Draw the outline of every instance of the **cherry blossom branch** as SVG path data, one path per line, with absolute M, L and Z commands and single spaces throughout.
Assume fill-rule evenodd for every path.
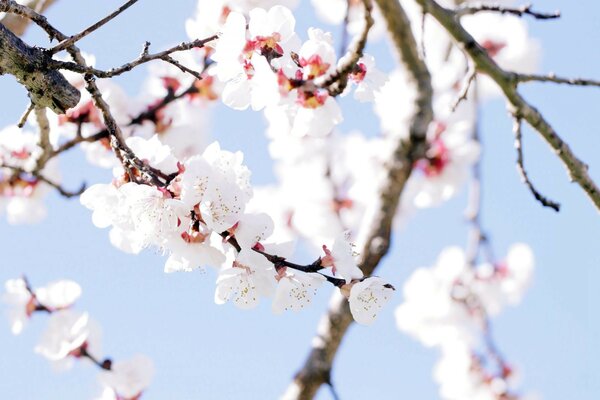
M 539 111 L 525 100 L 517 90 L 519 81 L 518 74 L 506 71 L 499 67 L 489 55 L 461 25 L 456 12 L 441 6 L 434 0 L 415 0 L 422 8 L 439 22 L 454 39 L 457 44 L 474 63 L 477 71 L 487 75 L 498 84 L 510 106 L 512 112 L 517 114 L 539 133 L 555 152 L 567 170 L 570 179 L 578 184 L 586 193 L 595 206 L 600 210 L 600 189 L 588 174 L 588 166 L 574 155 L 569 146 L 559 135 Z
M 462 17 L 462 16 L 475 14 L 481 12 L 495 12 L 503 14 L 509 14 L 521 17 L 525 15 L 528 15 L 536 19 L 544 20 L 560 18 L 561 14 L 558 10 L 552 13 L 545 13 L 537 12 L 532 10 L 532 4 L 528 4 L 518 7 L 507 7 L 499 5 L 487 4 L 480 3 L 478 4 L 467 3 L 461 5 L 455 9 L 457 16 Z
M 530 180 L 524 165 L 524 160 L 522 142 L 522 121 L 520 117 L 514 114 L 514 122 L 513 131 L 515 135 L 515 148 L 517 152 L 517 169 L 524 183 L 537 201 L 541 203 L 545 207 L 551 208 L 557 212 L 560 212 L 560 204 L 547 198 L 547 197 L 541 194 L 534 186 Z
M 407 67 L 409 77 L 417 90 L 417 95 L 415 100 L 416 110 L 410 122 L 408 141 L 399 140 L 391 157 L 386 166 L 387 174 L 380 187 L 379 199 L 371 211 L 369 227 L 366 232 L 359 266 L 365 275 L 371 275 L 387 252 L 390 246 L 392 222 L 398 206 L 400 196 L 412 171 L 414 162 L 424 156 L 427 148 L 426 133 L 433 118 L 431 77 L 423 60 L 419 58 L 418 48 L 407 16 L 399 2 L 395 0 L 375 0 L 385 19 L 394 44 L 400 54 L 403 64 Z M 321 385 L 330 381 L 332 364 L 341 342 L 353 320 L 346 299 L 339 293 L 335 293 L 331 298 L 328 312 L 321 318 L 313 344 L 306 360 L 287 389 L 284 397 L 288 399 L 312 399 Z
M 331 74 L 327 76 L 322 80 L 318 79 L 315 83 L 320 87 L 327 88 L 331 96 L 336 96 L 342 93 L 348 84 L 349 75 L 357 65 L 358 61 L 363 55 L 363 51 L 367 42 L 368 33 L 375 22 L 372 17 L 372 4 L 371 0 L 362 0 L 365 10 L 364 21 L 365 25 L 360 37 L 356 40 L 354 45 L 341 60 L 342 61 L 336 70 Z
M 55 46 L 48 51 L 52 54 L 57 53 L 69 47 L 86 36 L 98 29 L 116 17 L 120 14 L 138 1 L 139 0 L 129 0 L 116 10 L 115 11 L 99 21 L 91 25 L 80 32 L 63 40 Z

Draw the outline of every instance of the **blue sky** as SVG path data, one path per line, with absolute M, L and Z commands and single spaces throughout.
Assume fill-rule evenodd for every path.
M 212 272 L 164 275 L 162 256 L 150 250 L 137 257 L 123 254 L 109 244 L 107 231 L 92 226 L 90 212 L 73 200 L 67 201 L 54 194 L 48 198 L 49 218 L 39 225 L 13 227 L 0 219 L 0 281 L 26 273 L 35 286 L 61 277 L 79 281 L 84 291 L 76 309 L 88 311 L 103 326 L 103 354 L 120 360 L 142 352 L 154 360 L 158 374 L 143 399 L 271 399 L 281 394 L 305 356 L 318 319 L 326 306 L 330 291 L 323 287 L 313 307 L 300 314 L 273 315 L 266 301 L 255 311 L 243 312 L 229 304 L 220 307 L 213 302 L 215 276 Z M 541 191 L 564 205 L 559 215 L 540 206 L 521 183 L 516 171 L 511 126 L 504 104 L 498 100 L 483 107 L 481 127 L 484 144 L 484 188 L 483 221 L 491 236 L 497 254 L 504 254 L 510 243 L 524 241 L 534 249 L 536 261 L 535 281 L 520 307 L 506 309 L 494 322 L 494 334 L 503 353 L 520 368 L 524 392 L 536 392 L 546 399 L 592 399 L 600 390 L 597 360 L 600 355 L 600 298 L 597 287 L 600 277 L 600 217 L 579 187 L 569 182 L 561 163 L 533 131 L 524 131 L 527 170 Z M 430 373 L 438 354 L 396 330 L 392 312 L 402 299 L 399 291 L 373 327 L 353 326 L 345 339 L 335 364 L 333 378 L 342 399 L 434 399 L 438 393 Z M 12 337 L 7 325 L 0 332 L 0 392 L 3 398 L 38 399 L 89 399 L 98 389 L 93 366 L 79 365 L 69 372 L 57 374 L 32 350 L 47 320 L 39 314 L 21 336 Z M 600 41 L 600 4 L 593 0 L 571 2 L 548 0 L 536 4 L 539 9 L 563 11 L 562 20 L 543 22 L 528 20 L 532 35 L 543 43 L 543 70 L 570 76 L 600 77 L 600 58 L 597 51 Z M 141 2 L 106 27 L 80 42 L 80 47 L 95 54 L 102 69 L 122 63 L 138 55 L 144 40 L 152 41 L 154 50 L 185 39 L 183 23 L 195 8 L 195 0 L 180 0 L 176 6 L 158 2 Z M 416 267 L 433 264 L 442 247 L 465 244 L 466 228 L 461 217 L 466 200 L 465 192 L 445 205 L 419 214 L 394 236 L 393 249 L 378 273 L 399 288 Z M 597 88 L 574 88 L 532 83 L 522 91 L 544 114 L 577 154 L 590 164 L 591 176 L 600 181 L 599 134 L 600 93 Z M 227 150 L 243 150 L 256 185 L 272 181 L 263 132 L 264 123 L 261 115 L 221 109 L 213 117 L 215 136 Z M 50 20 L 66 33 L 75 33 L 118 6 L 118 1 L 91 2 L 60 0 L 48 13 Z M 9 76 L 0 77 L 1 126 L 15 122 L 27 105 L 26 93 Z M 82 156 L 76 150 L 60 160 L 67 185 L 75 188 L 82 179 L 90 183 L 107 181 L 108 172 L 86 167 Z M 369 133 L 377 129 L 377 121 L 355 112 L 357 106 L 348 105 L 342 132 L 357 127 Z M 146 73 L 139 69 L 116 80 L 132 95 L 136 94 Z M 311 12 L 303 1 L 298 32 L 304 34 Z M 35 29 L 26 36 L 31 43 L 46 44 L 46 39 Z M 385 59 L 390 49 L 382 42 L 369 50 Z M 327 400 L 331 396 L 323 389 L 318 398 Z

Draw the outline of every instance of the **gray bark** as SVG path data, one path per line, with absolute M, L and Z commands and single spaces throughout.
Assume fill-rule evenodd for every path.
M 47 69 L 47 64 L 50 57 L 41 49 L 34 47 L 30 47 L 3 25 L 0 23 L 0 75 L 5 74 L 13 75 L 28 91 L 32 103 L 40 107 L 48 107 L 56 113 L 61 114 L 78 104 L 80 97 L 80 92 L 66 80 L 66 79 L 59 71 Z

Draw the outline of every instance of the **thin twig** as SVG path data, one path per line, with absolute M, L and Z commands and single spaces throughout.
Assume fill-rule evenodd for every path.
M 464 82 L 462 86 L 461 90 L 457 98 L 453 104 L 451 108 L 452 112 L 455 112 L 461 102 L 466 100 L 470 89 L 473 82 L 476 78 L 477 72 L 474 66 L 469 63 L 469 67 L 465 76 Z
M 600 81 L 591 79 L 573 78 L 559 77 L 552 73 L 547 75 L 525 74 L 518 73 L 516 78 L 519 83 L 532 82 L 551 82 L 559 84 L 563 84 L 577 86 L 591 86 L 600 87 Z
M 545 207 L 551 208 L 557 212 L 560 212 L 560 204 L 549 199 L 538 191 L 531 182 L 524 166 L 524 162 L 522 142 L 522 121 L 520 117 L 514 115 L 514 122 L 513 129 L 515 136 L 515 148 L 517 152 L 517 169 L 521 176 L 523 182 L 528 188 L 535 198 L 538 201 Z
M 586 193 L 596 208 L 600 210 L 600 189 L 590 176 L 588 172 L 588 166 L 573 153 L 569 146 L 559 135 L 539 111 L 527 102 L 517 90 L 518 82 L 517 76 L 513 73 L 503 70 L 461 25 L 454 11 L 443 7 L 433 0 L 416 0 L 421 7 L 441 24 L 463 51 L 473 62 L 478 72 L 488 75 L 492 80 L 496 82 L 504 94 L 510 106 L 512 112 L 517 115 L 539 133 L 544 140 L 549 144 L 567 169 L 570 179 L 578 184 Z
M 532 10 L 532 4 L 528 4 L 518 7 L 508 7 L 497 5 L 480 3 L 478 4 L 466 3 L 456 8 L 455 12 L 458 18 L 462 17 L 466 15 L 472 15 L 481 12 L 495 12 L 503 14 L 509 14 L 521 17 L 521 16 L 528 15 L 536 19 L 544 20 L 560 18 L 561 14 L 558 10 L 552 13 L 547 13 L 537 12 Z
M 47 184 L 57 190 L 63 197 L 68 198 L 76 197 L 80 195 L 85 191 L 86 187 L 85 182 L 78 191 L 70 191 L 65 189 L 60 185 L 45 177 L 41 172 L 24 170 L 23 168 L 15 166 L 0 164 L 0 168 L 5 168 L 9 169 L 13 171 L 17 174 L 24 174 L 32 176 L 41 181 Z
M 160 59 L 175 65 L 170 55 L 176 52 L 185 51 L 194 48 L 202 48 L 208 43 L 220 37 L 216 34 L 204 39 L 199 39 L 189 42 L 185 42 L 162 51 L 152 54 L 148 54 L 148 42 L 145 43 L 143 52 L 135 59 L 123 65 L 105 71 L 77 63 L 54 60 L 50 60 L 50 67 L 58 69 L 63 69 L 84 74 L 91 74 L 99 78 L 110 78 L 132 70 L 134 68 L 147 62 Z M 197 72 L 189 70 L 187 68 L 182 71 L 191 73 L 195 77 L 197 77 Z M 175 66 L 181 69 L 180 65 Z
M 124 4 L 112 13 L 99 21 L 91 25 L 80 32 L 68 38 L 63 40 L 55 46 L 48 51 L 52 54 L 54 54 L 67 48 L 104 25 L 113 19 L 138 1 L 139 0 L 129 0 Z
M 35 104 L 32 102 L 30 102 L 27 108 L 22 115 L 19 120 L 17 124 L 18 129 L 19 128 L 22 128 L 25 124 L 31 112 L 35 108 Z

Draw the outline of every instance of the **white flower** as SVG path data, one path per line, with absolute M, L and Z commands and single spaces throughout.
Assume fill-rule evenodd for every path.
M 336 237 L 330 250 L 323 244 L 323 249 L 326 255 L 321 259 L 321 266 L 332 266 L 332 271 L 335 276 L 340 276 L 346 280 L 346 283 L 350 283 L 354 279 L 359 279 L 363 277 L 363 273 L 358 266 L 355 259 L 355 254 L 353 246 L 350 242 L 348 233 L 342 233 Z
M 270 237 L 273 232 L 274 226 L 273 221 L 269 215 L 264 213 L 260 213 L 258 214 L 243 214 L 233 230 L 233 233 L 239 245 L 243 248 L 251 249 L 257 242 L 262 241 Z
M 8 312 L 9 320 L 13 334 L 19 334 L 31 315 L 36 309 L 38 305 L 52 311 L 63 309 L 72 305 L 81 296 L 81 288 L 76 282 L 68 280 L 63 280 L 51 282 L 45 286 L 35 289 L 33 295 L 28 289 L 23 278 L 6 280 L 5 287 L 6 292 L 3 296 L 3 301 L 11 306 Z
M 10 307 L 7 313 L 12 333 L 16 335 L 21 333 L 31 314 L 35 305 L 31 293 L 27 290 L 25 280 L 18 278 L 20 279 L 10 279 L 5 282 L 5 292 L 2 299 L 4 303 L 7 303 Z
M 353 283 L 350 290 L 349 303 L 351 313 L 356 322 L 363 325 L 371 325 L 375 320 L 379 312 L 390 299 L 395 289 L 389 284 L 379 277 L 369 277 L 359 282 Z
M 137 355 L 128 360 L 112 362 L 110 370 L 101 372 L 98 376 L 99 381 L 105 386 L 113 390 L 118 399 L 126 400 L 139 398 L 139 396 L 150 384 L 155 373 L 153 364 L 151 359 L 144 355 Z
M 65 360 L 69 355 L 80 356 L 79 351 L 83 345 L 86 349 L 93 348 L 98 345 L 97 339 L 98 331 L 94 324 L 90 323 L 89 317 L 87 313 L 80 313 L 68 310 L 61 310 L 52 313 L 49 319 L 46 331 L 43 334 L 38 344 L 35 348 L 35 352 L 40 354 L 48 359 L 52 361 L 58 361 Z
M 275 272 L 271 263 L 266 260 L 263 256 L 249 249 L 243 249 L 238 255 L 233 267 L 227 268 L 221 270 L 217 279 L 217 287 L 215 293 L 215 303 L 219 304 L 223 304 L 231 299 L 236 306 L 242 309 L 248 309 L 253 308 L 258 304 L 260 297 L 266 297 L 272 295 L 275 284 Z
M 202 219 L 208 227 L 220 233 L 232 227 L 239 219 L 247 202 L 251 196 L 252 192 L 249 182 L 250 171 L 242 164 L 243 156 L 241 152 L 232 153 L 227 151 L 221 150 L 217 142 L 207 147 L 202 156 L 196 156 L 187 160 L 185 164 L 185 171 L 181 177 L 181 199 L 188 207 L 192 208 L 199 203 Z
M 36 223 L 43 219 L 48 213 L 42 199 L 52 190 L 51 186 L 27 172 L 36 169 L 37 161 L 42 152 L 41 148 L 37 145 L 38 135 L 22 130 L 15 125 L 0 130 L 0 165 L 5 165 L 21 169 L 26 172 L 16 173 L 13 169 L 0 167 L 0 214 L 6 213 L 9 224 L 29 224 Z M 49 180 L 58 184 L 60 183 L 57 164 L 57 160 L 49 160 L 39 173 Z
M 479 326 L 478 321 L 471 317 L 467 308 L 452 298 L 454 285 L 456 281 L 467 273 L 467 266 L 463 250 L 454 246 L 441 251 L 435 266 L 431 268 L 420 268 L 415 271 L 406 282 L 403 288 L 405 300 L 396 310 L 396 321 L 399 329 L 411 335 L 422 342 L 426 346 L 433 346 L 456 340 L 467 342 L 474 342 Z
M 273 301 L 272 306 L 273 313 L 279 314 L 286 310 L 292 310 L 296 312 L 307 307 L 311 302 L 318 288 L 326 278 L 320 274 L 314 273 L 304 273 L 300 271 L 296 271 L 290 272 L 288 268 L 284 276 L 279 279 Z

